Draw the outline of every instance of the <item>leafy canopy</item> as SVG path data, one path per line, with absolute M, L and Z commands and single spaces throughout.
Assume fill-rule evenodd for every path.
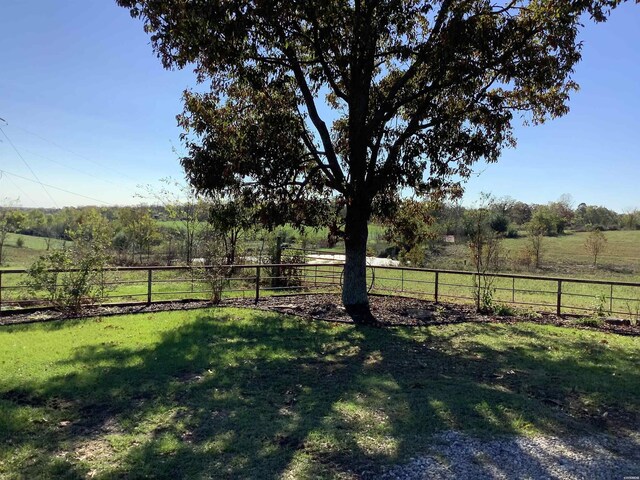
M 338 207 L 356 205 L 366 217 L 407 189 L 423 194 L 433 192 L 460 193 L 459 183 L 471 174 L 471 166 L 479 160 L 496 161 L 502 148 L 513 145 L 512 122 L 517 115 L 527 122 L 538 122 L 567 113 L 569 94 L 578 87 L 571 75 L 581 53 L 576 37 L 583 14 L 601 22 L 620 0 L 337 0 L 331 1 L 283 0 L 116 0 L 136 17 L 143 18 L 154 48 L 166 68 L 194 66 L 201 80 L 211 83 L 209 93 L 185 93 L 185 113 L 180 116 L 189 152 L 182 162 L 193 185 L 202 192 L 242 189 L 246 195 L 264 200 L 272 209 L 286 204 L 286 214 L 308 216 L 337 191 Z

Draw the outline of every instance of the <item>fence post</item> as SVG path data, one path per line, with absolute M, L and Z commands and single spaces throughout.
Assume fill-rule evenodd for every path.
M 435 292 L 434 290 L 435 303 L 438 303 L 439 283 L 439 273 L 437 270 L 435 273 Z
M 318 266 L 316 263 L 315 267 L 314 280 L 314 288 L 317 288 L 317 280 L 318 270 Z
M 613 302 L 613 289 L 614 285 L 612 283 L 610 286 L 610 303 L 609 314 L 612 315 L 613 311 L 613 306 L 612 308 Z
M 562 280 L 558 280 L 557 285 L 557 296 L 556 313 L 559 317 L 561 314 L 562 294 Z
M 147 303 L 149 306 L 152 302 L 152 269 L 150 268 L 148 269 L 147 288 Z
M 260 291 L 260 266 L 259 264 L 256 268 L 256 273 L 255 294 L 255 301 L 256 305 L 259 301 Z
M 2 316 L 2 271 L 0 271 L 0 316 Z
M 515 303 L 515 277 L 512 277 L 512 303 Z
M 401 272 L 401 292 L 404 292 L 404 269 L 402 269 Z

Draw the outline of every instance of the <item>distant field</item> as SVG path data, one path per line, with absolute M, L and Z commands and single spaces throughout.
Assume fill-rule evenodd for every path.
M 40 256 L 46 252 L 46 242 L 44 237 L 39 237 L 9 233 L 5 242 L 3 256 L 4 260 L 1 268 L 27 268 Z M 54 250 L 61 248 L 64 242 L 58 239 L 51 239 L 50 249 Z M 17 247 L 18 238 L 22 238 L 24 243 L 22 247 Z
M 604 233 L 607 240 L 606 251 L 598 257 L 598 268 L 593 267 L 593 258 L 585 252 L 584 243 L 589 234 L 585 232 L 578 232 L 556 237 L 545 237 L 543 241 L 542 267 L 536 273 L 542 275 L 551 275 L 613 280 L 640 281 L 640 231 L 612 231 Z M 447 245 L 441 255 L 433 256 L 429 261 L 428 266 L 432 268 L 471 270 L 469 250 L 465 244 Z M 524 236 L 517 239 L 504 239 L 503 245 L 509 259 L 513 260 L 526 247 L 528 239 Z M 516 271 L 530 270 L 517 267 Z
M 583 249 L 587 233 L 575 233 L 553 238 L 545 238 L 542 268 L 538 270 L 520 268 L 516 273 L 527 275 L 632 282 L 640 283 L 640 231 L 604 232 L 608 241 L 607 251 L 600 258 L 598 268 L 593 268 L 591 259 Z M 640 316 L 640 289 L 636 287 L 600 286 L 565 282 L 562 288 L 563 313 L 592 313 L 596 311 L 612 312 L 638 320 Z M 555 311 L 557 284 L 552 281 L 525 279 L 496 279 L 495 284 L 494 301 L 498 303 L 514 303 L 526 308 Z M 416 295 L 425 298 L 434 298 L 434 273 L 377 269 L 374 292 Z M 209 299 L 209 289 L 188 272 L 155 272 L 152 292 L 154 301 L 187 298 Z M 16 235 L 10 234 L 6 246 L 6 261 L 3 268 L 26 268 L 40 255 L 45 253 L 46 245 L 43 238 Z M 113 281 L 126 282 L 113 287 L 110 301 L 147 301 L 147 272 L 121 272 L 113 275 Z M 467 275 L 440 274 L 439 296 L 442 301 L 469 302 L 472 296 L 472 277 Z M 428 268 L 471 271 L 468 246 L 464 245 L 448 245 L 442 254 L 431 258 Z M 22 286 L 23 276 L 3 275 L 3 301 L 30 299 L 26 291 Z M 249 271 L 246 280 L 230 281 L 224 296 L 254 296 L 254 271 Z M 305 288 L 315 291 L 323 288 L 322 281 L 333 283 L 328 288 L 335 291 L 340 288 L 340 268 L 322 277 L 322 267 L 319 278 L 310 282 L 310 273 L 303 275 L 307 281 Z M 504 240 L 505 251 L 513 258 L 528 243 L 526 238 Z M 381 235 L 382 227 L 375 226 L 369 236 L 374 239 Z M 263 277 L 263 296 L 282 292 L 278 290 L 269 291 Z M 24 238 L 24 246 L 18 249 L 15 244 L 18 237 Z M 51 249 L 62 247 L 62 241 L 54 240 L 51 244 Z M 331 251 L 344 251 L 340 244 Z M 323 232 L 315 232 L 320 237 Z

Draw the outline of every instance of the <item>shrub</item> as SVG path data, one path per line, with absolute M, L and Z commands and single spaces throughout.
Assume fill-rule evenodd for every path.
M 518 230 L 514 226 L 510 226 L 507 231 L 506 236 L 508 238 L 512 239 L 519 238 L 519 234 Z
M 598 256 L 602 254 L 606 249 L 607 243 L 607 239 L 604 235 L 601 230 L 597 229 L 592 231 L 588 236 L 585 242 L 584 247 L 586 251 L 589 255 L 593 257 L 593 266 L 596 267 L 597 263 Z
M 18 237 L 16 241 L 16 247 L 19 248 L 23 248 L 25 243 L 23 238 L 22 237 Z
M 587 317 L 585 318 L 580 319 L 576 322 L 584 326 L 595 327 L 601 327 L 604 323 L 604 322 L 601 318 Z
M 518 250 L 513 260 L 515 265 L 530 268 L 534 263 L 534 256 L 531 248 L 527 245 Z
M 37 295 L 43 293 L 45 298 L 56 308 L 65 311 L 79 312 L 84 304 L 91 303 L 99 303 L 106 295 L 108 282 L 104 270 L 106 263 L 101 255 L 88 255 L 77 258 L 71 249 L 62 249 L 41 257 L 29 268 L 25 284 L 31 294 Z
M 106 296 L 107 288 L 111 283 L 107 277 L 106 270 L 110 258 L 107 252 L 112 237 L 107 221 L 96 210 L 87 212 L 75 230 L 67 232 L 73 242 L 72 247 L 54 251 L 40 257 L 29 269 L 24 283 L 30 293 L 36 296 L 42 294 L 53 306 L 62 310 L 77 312 L 87 303 L 98 303 Z
M 492 230 L 497 233 L 506 234 L 509 228 L 509 219 L 505 215 L 501 214 L 496 214 L 490 221 L 489 225 Z
M 606 295 L 602 294 L 594 298 L 595 300 L 593 306 L 593 315 L 596 317 L 604 317 L 607 312 L 606 304 L 607 306 L 607 299 Z
M 495 315 L 502 316 L 516 316 L 517 312 L 515 308 L 509 305 L 505 304 L 498 304 L 494 306 L 493 312 Z

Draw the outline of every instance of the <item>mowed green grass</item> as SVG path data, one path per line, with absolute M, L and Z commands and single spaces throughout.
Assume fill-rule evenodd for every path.
M 307 321 L 268 313 L 233 308 L 79 320 L 0 328 L 0 478 L 7 478 L 254 478 L 348 478 L 366 471 L 372 475 L 429 447 L 432 433 L 451 429 L 483 436 L 542 433 L 559 435 L 604 432 L 621 435 L 640 427 L 639 339 L 523 323 L 513 325 L 465 324 L 413 329 L 404 328 L 376 329 Z

